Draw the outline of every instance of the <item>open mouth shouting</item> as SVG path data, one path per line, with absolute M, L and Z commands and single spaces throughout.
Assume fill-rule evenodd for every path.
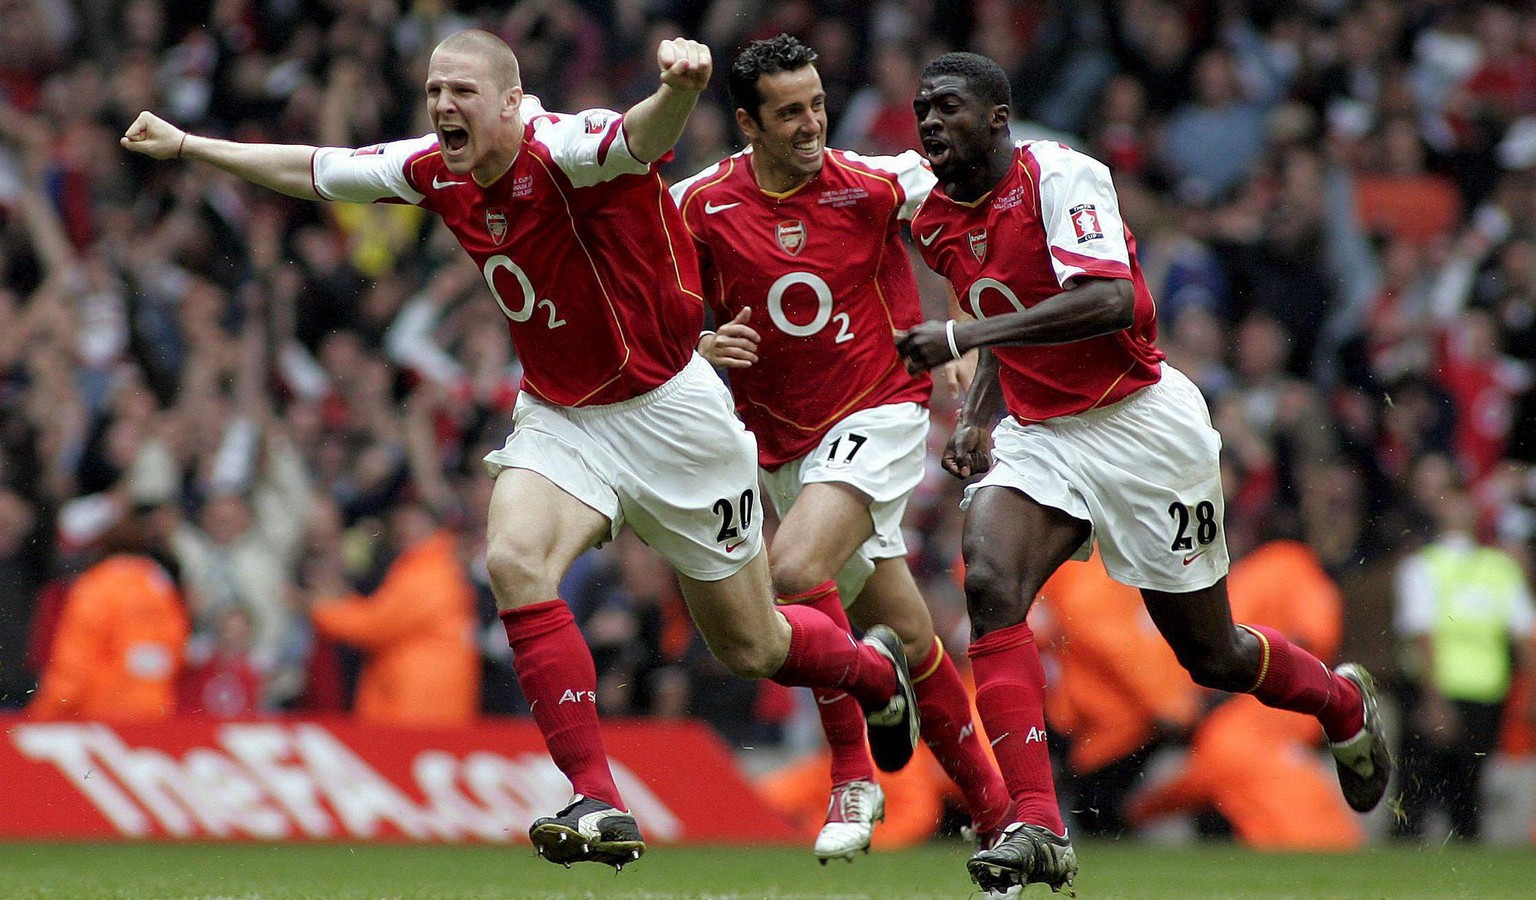
M 950 161 L 950 146 L 948 142 L 934 135 L 923 136 L 921 143 L 923 151 L 931 166 L 935 169 L 942 167 Z
M 460 125 L 443 123 L 438 126 L 438 133 L 442 149 L 448 153 L 456 155 L 465 149 L 469 140 L 469 132 Z

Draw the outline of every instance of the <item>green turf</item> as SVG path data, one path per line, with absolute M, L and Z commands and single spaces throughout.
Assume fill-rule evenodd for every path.
M 528 848 L 385 846 L 244 845 L 0 844 L 0 898 L 226 898 L 230 900 L 314 900 L 325 898 L 422 898 L 426 900 L 490 900 L 496 898 L 655 900 L 678 898 L 733 900 L 853 900 L 864 898 L 979 898 L 964 877 L 965 846 L 955 842 L 820 867 L 805 850 L 717 849 L 659 849 L 619 875 L 594 866 L 578 866 L 568 871 L 535 859 Z M 1536 852 L 1529 848 L 1412 850 L 1395 848 L 1345 855 L 1256 854 L 1220 845 L 1170 848 L 1136 844 L 1081 844 L 1078 896 L 1084 900 L 1136 900 L 1232 898 L 1259 900 L 1411 900 L 1415 898 L 1528 898 L 1536 896 Z M 1026 898 L 1052 896 L 1038 885 L 1025 893 Z

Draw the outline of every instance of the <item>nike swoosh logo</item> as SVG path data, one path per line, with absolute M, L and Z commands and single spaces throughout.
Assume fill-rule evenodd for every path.
M 818 705 L 830 705 L 838 702 L 843 699 L 847 698 L 849 695 L 843 691 L 838 694 L 826 697 L 818 696 L 815 698 Z
M 444 181 L 434 176 L 432 184 L 434 189 L 441 189 L 452 186 L 461 185 L 467 182 L 459 181 Z
M 1188 566 L 1207 552 L 1208 548 L 1202 550 L 1184 558 L 1183 561 L 1183 566 Z
M 926 235 L 920 235 L 919 240 L 923 246 L 927 247 L 932 244 L 944 227 L 942 224 Z
M 726 553 L 731 553 L 747 542 L 743 540 L 733 544 L 728 545 L 724 548 Z
M 711 215 L 739 206 L 741 202 L 735 202 L 717 205 L 707 201 L 704 208 L 705 213 Z

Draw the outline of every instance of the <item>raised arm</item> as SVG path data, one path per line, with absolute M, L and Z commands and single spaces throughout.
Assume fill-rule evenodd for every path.
M 253 183 L 301 199 L 322 199 L 315 189 L 311 163 L 318 148 L 305 145 L 240 143 L 191 134 L 146 111 L 139 115 L 120 140 L 122 148 L 158 159 L 182 158 L 204 161 Z
M 625 135 L 631 153 L 636 159 L 647 163 L 659 160 L 670 151 L 682 133 L 699 95 L 707 85 L 712 72 L 712 61 L 709 48 L 701 43 L 681 38 L 662 41 L 658 48 L 657 55 L 661 84 L 657 91 L 629 109 L 624 116 Z

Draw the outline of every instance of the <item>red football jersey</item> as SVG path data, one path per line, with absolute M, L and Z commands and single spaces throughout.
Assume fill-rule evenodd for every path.
M 1122 221 L 1109 171 L 1104 165 L 1057 142 L 1029 141 L 1016 147 L 1014 167 L 989 195 L 971 204 L 955 202 L 938 186 L 914 216 L 912 229 L 926 264 L 951 281 L 963 309 L 979 319 L 1027 309 L 1067 289 L 1076 277 L 1089 276 L 1131 280 L 1134 288 L 1134 321 L 1128 329 L 1062 345 L 993 347 L 1000 363 L 999 375 L 1008 411 L 1024 424 L 1079 413 L 1117 401 L 1159 380 L 1163 354 L 1155 345 L 1156 309 L 1136 257 L 1134 237 Z
M 754 309 L 749 324 L 761 334 L 757 364 L 730 372 L 738 414 L 758 438 L 760 465 L 771 470 L 808 453 L 838 421 L 855 411 L 896 402 L 926 402 L 931 392 L 931 378 L 907 374 L 894 347 L 893 330 L 911 327 L 922 319 L 919 297 L 900 229 L 935 183 L 920 155 L 910 151 L 895 157 L 870 157 L 828 148 L 821 171 L 802 187 L 782 195 L 760 189 L 750 167 L 750 150 L 736 154 L 671 188 L 697 247 L 704 275 L 705 295 L 719 322 L 729 321 L 745 306 Z
M 662 178 L 651 166 L 632 157 L 619 113 L 592 109 L 569 116 L 546 113 L 531 96 L 524 101 L 525 139 L 514 165 L 490 186 L 479 186 L 471 176 L 448 173 L 434 135 L 355 150 L 328 148 L 317 151 L 313 163 L 315 189 L 325 198 L 354 201 L 403 200 L 437 212 L 479 266 L 505 315 L 524 371 L 524 389 L 557 406 L 581 406 L 619 402 L 656 388 L 678 373 L 691 357 L 704 314 L 695 253 Z

